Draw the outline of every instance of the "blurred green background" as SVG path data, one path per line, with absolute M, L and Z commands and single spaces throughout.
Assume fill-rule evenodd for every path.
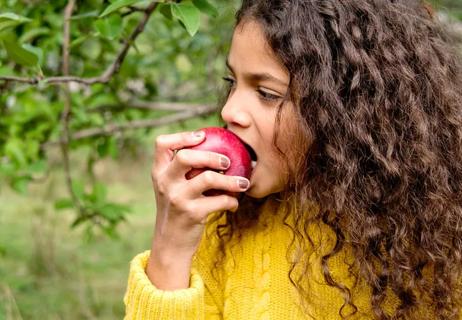
M 65 148 L 69 156 L 69 171 L 65 170 L 65 157 L 57 141 L 63 136 L 63 126 L 67 126 L 72 135 L 90 129 L 103 129 L 110 125 L 121 126 L 148 119 L 160 119 L 177 114 L 178 110 L 156 110 L 139 107 L 145 103 L 174 102 L 193 107 L 197 105 L 219 106 L 224 90 L 221 77 L 225 75 L 225 59 L 229 46 L 235 12 L 240 0 L 184 0 L 180 1 L 166 1 L 153 12 L 145 29 L 137 38 L 124 60 L 121 69 L 109 82 L 88 86 L 75 83 L 68 85 L 50 85 L 41 80 L 36 85 L 0 79 L 0 319 L 121 319 L 124 313 L 122 298 L 125 290 L 129 262 L 134 255 L 149 248 L 155 219 L 155 206 L 150 177 L 150 170 L 154 139 L 159 134 L 189 130 L 221 123 L 217 112 L 160 126 L 120 131 L 107 135 L 97 135 L 84 139 L 73 139 Z M 12 76 L 30 79 L 41 79 L 62 74 L 62 59 L 64 11 L 68 1 L 0 0 L 0 77 Z M 89 1 L 76 1 L 70 22 L 70 74 L 84 78 L 98 76 L 114 61 L 123 43 L 143 18 L 143 11 L 152 1 L 107 0 Z M 453 22 L 462 18 L 462 0 L 433 1 L 433 5 Z M 71 110 L 67 124 L 63 122 L 62 115 L 66 107 L 67 91 Z M 72 181 L 72 197 L 69 189 L 68 176 Z

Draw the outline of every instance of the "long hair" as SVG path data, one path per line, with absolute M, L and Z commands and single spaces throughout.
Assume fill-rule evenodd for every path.
M 237 25 L 251 19 L 259 23 L 273 52 L 290 73 L 289 97 L 297 107 L 298 123 L 302 133 L 313 140 L 291 175 L 287 189 L 278 196 L 293 203 L 285 215 L 290 214 L 295 222 L 291 227 L 296 241 L 313 243 L 307 225 L 318 222 L 329 226 L 336 236 L 334 248 L 322 256 L 322 271 L 327 284 L 340 290 L 345 300 L 343 307 L 352 305 L 353 314 L 357 311 L 349 287 L 333 279 L 328 262 L 346 246 L 350 247 L 354 261 L 349 270 L 371 288 L 370 305 L 376 319 L 414 319 L 419 308 L 426 304 L 429 319 L 457 319 L 461 312 L 462 246 L 462 83 L 461 62 L 453 41 L 423 2 L 414 0 L 245 0 L 237 14 Z M 216 230 L 222 245 L 241 230 L 252 226 L 258 219 L 257 208 L 261 203 L 245 197 L 237 214 L 226 213 L 226 223 L 218 226 Z M 382 304 L 391 291 L 399 302 L 394 314 L 388 315 Z M 307 300 L 308 292 L 303 285 L 303 277 L 294 277 L 292 273 L 288 277 Z M 312 208 L 315 203 L 317 212 L 309 214 L 307 208 Z M 291 272 L 301 263 L 301 259 L 293 264 Z M 348 317 L 339 309 L 341 318 Z

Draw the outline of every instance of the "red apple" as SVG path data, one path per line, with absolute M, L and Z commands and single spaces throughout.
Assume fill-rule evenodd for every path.
M 241 176 L 250 179 L 252 170 L 251 157 L 245 145 L 236 134 L 226 129 L 218 127 L 201 128 L 201 130 L 205 132 L 205 138 L 202 143 L 192 147 L 188 147 L 188 149 L 197 150 L 210 151 L 222 154 L 226 156 L 230 159 L 230 164 L 229 168 L 218 172 L 231 176 Z M 186 175 L 186 179 L 191 179 L 206 170 L 216 170 L 208 168 L 196 168 L 189 171 Z M 215 195 L 222 194 L 224 191 L 214 190 L 210 190 L 204 193 L 206 195 Z

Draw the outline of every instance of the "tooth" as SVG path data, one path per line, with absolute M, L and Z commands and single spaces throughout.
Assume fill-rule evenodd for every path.
M 257 162 L 253 160 L 252 159 L 251 164 L 252 168 L 255 168 Z

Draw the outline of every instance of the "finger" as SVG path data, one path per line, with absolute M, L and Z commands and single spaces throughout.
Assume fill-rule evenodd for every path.
M 189 179 L 189 184 L 191 192 L 192 192 L 191 197 L 198 197 L 206 191 L 210 189 L 227 191 L 231 193 L 237 192 L 237 193 L 246 191 L 249 187 L 250 183 L 248 179 L 238 176 L 228 176 L 209 170 L 205 170 L 205 171 L 190 180 Z
M 192 205 L 199 209 L 193 212 L 199 212 L 206 213 L 206 216 L 197 217 L 196 219 L 205 223 L 208 214 L 215 212 L 227 210 L 235 211 L 239 205 L 238 200 L 234 197 L 227 195 L 219 195 L 217 196 L 205 197 L 194 200 Z
M 197 131 L 193 132 L 184 132 L 166 135 L 159 135 L 156 139 L 155 145 L 155 149 L 154 162 L 157 167 L 165 167 L 172 160 L 175 150 L 190 146 L 196 145 L 203 141 L 205 137 L 205 132 L 201 131 Z
M 229 167 L 230 163 L 230 159 L 224 155 L 215 152 L 196 150 L 186 149 L 182 149 L 177 152 L 169 168 L 170 176 L 179 176 L 184 177 L 187 172 L 194 168 L 206 168 L 220 170 L 225 170 Z

